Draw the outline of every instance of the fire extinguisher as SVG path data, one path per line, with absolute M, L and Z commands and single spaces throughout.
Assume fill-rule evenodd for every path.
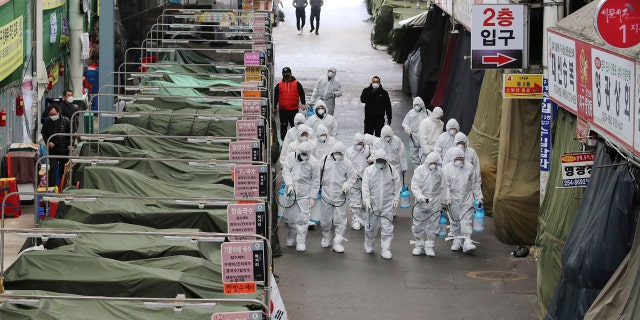
M 47 90 L 52 90 L 53 82 L 52 84 L 53 78 L 53 76 L 50 72 L 48 75 L 48 79 Z
M 5 127 L 6 125 L 6 118 L 7 118 L 5 110 L 3 106 L 0 112 L 0 127 Z
M 22 96 L 21 95 L 17 95 L 16 100 L 16 115 L 18 116 L 22 116 L 24 113 L 24 100 Z
M 59 76 L 64 76 L 65 71 L 65 67 L 64 63 L 60 63 L 59 66 Z

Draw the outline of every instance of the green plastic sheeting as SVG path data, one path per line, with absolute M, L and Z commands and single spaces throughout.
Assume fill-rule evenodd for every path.
M 165 110 L 147 105 L 131 104 L 126 106 L 126 111 L 131 112 L 144 112 L 150 114 L 144 114 L 139 117 L 124 117 L 119 119 L 118 123 L 123 124 L 129 124 L 155 132 L 156 134 L 190 136 L 211 136 L 232 137 L 236 137 L 236 120 L 214 119 L 200 119 L 196 116 L 179 114 L 195 114 L 202 115 L 206 117 L 219 116 L 234 116 L 241 117 L 241 113 L 232 114 L 232 112 L 226 112 L 229 114 L 220 114 L 215 110 L 185 109 L 169 110 Z M 172 115 L 158 114 L 154 114 L 155 112 L 168 113 L 173 113 Z
M 240 87 L 241 85 L 242 79 L 233 80 L 204 78 L 187 75 L 179 74 L 169 74 L 164 77 L 166 81 L 168 81 L 176 85 L 182 86 L 205 87 Z
M 229 154 L 229 149 L 228 144 L 215 143 L 211 144 L 190 142 L 185 139 L 172 139 L 148 137 L 132 137 L 126 135 L 136 135 L 157 136 L 156 132 L 127 124 L 115 124 L 100 133 L 106 134 L 125 135 L 125 140 L 118 143 L 137 149 L 152 150 L 167 157 L 185 159 L 207 159 L 228 160 Z
M 539 208 L 539 196 L 540 140 L 541 120 L 540 100 L 511 99 L 503 101 L 502 108 L 496 189 L 494 199 L 493 215 L 497 238 L 504 243 L 511 244 L 533 244 L 535 240 Z
M 104 300 L 100 301 L 51 299 L 40 299 L 37 305 L 31 305 L 4 303 L 0 308 L 0 319 L 7 320 L 57 320 L 61 319 L 70 320 L 120 320 L 143 319 L 166 320 L 210 320 L 213 313 L 248 311 L 248 309 L 240 303 L 219 302 L 212 308 L 183 308 L 181 312 L 176 312 L 171 308 L 155 308 L 146 306 L 141 302 L 110 301 Z M 12 294 L 22 295 L 69 296 L 73 297 L 77 296 L 48 291 L 14 290 Z
M 44 244 L 44 248 L 49 250 L 68 245 L 72 245 L 102 257 L 122 261 L 140 260 L 176 256 L 187 256 L 205 259 L 215 264 L 211 269 L 220 272 L 220 256 L 220 243 L 208 242 L 200 242 L 169 240 L 162 236 L 140 235 L 79 234 L 75 239 L 51 238 Z M 196 229 L 158 229 L 123 223 L 114 223 L 93 225 L 62 219 L 47 219 L 38 222 L 38 228 L 112 232 L 153 232 L 176 233 L 195 233 L 200 231 Z M 35 244 L 34 239 L 29 239 L 25 244 L 24 249 Z
M 397 0 L 385 0 L 375 12 L 374 10 L 374 25 L 371 34 L 371 43 L 378 45 L 388 45 L 392 29 L 397 26 L 399 21 L 418 15 L 427 9 L 415 9 L 415 3 Z
M 28 251 L 21 253 L 17 259 L 5 272 L 5 290 L 41 290 L 82 295 L 120 297 L 139 297 L 172 298 L 184 293 L 187 298 L 228 298 L 222 291 L 222 280 L 212 268 L 208 277 L 203 277 L 203 272 L 199 270 L 194 272 L 191 263 L 185 263 L 186 267 L 181 267 L 181 261 L 186 261 L 190 257 L 167 257 L 161 265 L 153 261 L 147 264 L 142 260 L 135 263 L 114 260 L 72 251 L 69 245 L 55 250 L 37 251 Z M 260 298 L 260 293 L 236 296 L 239 298 L 252 299 Z M 169 264 L 173 269 L 162 269 Z
M 581 143 L 574 138 L 576 134 L 576 117 L 562 108 L 558 108 L 558 115 L 552 130 L 553 139 L 552 143 L 553 147 L 551 158 L 551 168 L 544 199 L 540 209 L 536 242 L 539 247 L 537 270 L 538 318 L 542 320 L 547 313 L 547 309 L 550 303 L 562 272 L 561 253 L 567 236 L 573 223 L 584 189 L 578 188 L 556 189 L 556 186 L 562 186 L 562 178 L 561 157 L 563 153 L 574 152 L 581 150 Z
M 234 199 L 234 191 L 233 187 L 222 185 L 196 185 L 186 181 L 179 183 L 173 183 L 151 178 L 132 170 L 113 167 L 91 166 L 84 168 L 84 173 L 81 180 L 80 187 L 121 193 L 134 196 L 177 197 L 205 197 L 227 199 Z
M 165 201 L 134 199 L 99 198 L 92 202 L 72 201 L 68 205 L 60 201 L 56 215 L 60 218 L 90 224 L 101 224 L 121 222 L 159 229 L 178 228 L 188 228 L 197 229 L 204 232 L 227 232 L 227 213 L 226 206 L 220 206 L 216 208 L 207 207 L 199 210 L 195 205 L 180 205 L 172 201 Z M 64 193 L 82 195 L 99 195 L 112 196 L 120 194 L 94 189 L 67 189 Z
M 169 161 L 156 161 L 151 159 L 160 159 L 165 157 L 153 151 L 136 149 L 118 144 L 107 142 L 101 143 L 83 143 L 80 152 L 80 156 L 93 157 L 113 157 L 146 158 L 151 161 L 139 160 L 121 160 L 116 164 L 110 166 L 133 170 L 148 177 L 172 183 L 181 183 L 188 182 L 195 185 L 202 185 L 221 184 L 233 187 L 230 168 L 218 166 L 211 168 L 195 167 L 189 166 L 187 162 Z M 90 164 L 78 163 L 73 168 L 73 175 L 72 186 L 82 177 L 85 167 L 92 165 Z
M 493 199 L 495 194 L 500 132 L 503 99 L 501 94 L 502 86 L 502 70 L 486 70 L 480 92 L 477 110 L 474 119 L 472 128 L 469 134 L 469 140 L 470 146 L 476 150 L 480 162 L 482 181 L 482 189 L 485 212 L 490 215 L 493 213 Z
M 124 110 L 128 110 L 130 106 L 146 105 L 161 110 L 169 110 L 192 109 L 205 110 L 215 114 L 234 115 L 241 115 L 242 107 L 242 101 L 230 100 L 225 103 L 205 101 L 201 102 L 197 102 L 189 99 L 166 97 L 155 97 L 153 100 L 146 104 L 138 103 L 133 104 L 128 102 Z

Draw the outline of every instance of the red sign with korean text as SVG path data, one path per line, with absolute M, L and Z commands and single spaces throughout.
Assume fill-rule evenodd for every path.
M 640 41 L 640 3 L 636 0 L 603 0 L 599 3 L 594 15 L 594 27 L 602 39 L 610 45 L 619 48 L 628 48 L 637 45 Z

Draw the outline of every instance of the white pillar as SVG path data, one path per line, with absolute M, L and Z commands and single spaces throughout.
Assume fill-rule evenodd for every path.
M 81 36 L 83 32 L 83 15 L 80 9 L 81 7 L 81 0 L 69 0 L 69 17 L 68 17 L 70 33 L 70 54 L 69 65 L 66 69 L 70 72 L 71 78 L 71 88 L 73 88 L 74 94 L 74 99 L 81 99 L 82 97 L 83 78 L 84 64 L 82 58 L 82 49 Z

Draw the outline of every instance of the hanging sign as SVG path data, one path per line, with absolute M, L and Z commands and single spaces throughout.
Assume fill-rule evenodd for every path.
M 258 203 L 256 204 L 232 204 L 227 207 L 227 215 L 228 233 L 241 234 L 256 234 L 264 236 L 266 235 L 266 209 L 264 203 Z M 244 241 L 249 240 L 253 241 L 260 240 L 255 237 L 244 237 L 230 236 L 229 241 Z
M 527 37 L 528 7 L 524 5 L 503 4 L 497 5 L 479 5 L 473 5 L 472 15 L 471 42 L 471 69 L 522 69 L 528 66 L 527 50 Z
M 267 165 L 239 165 L 234 167 L 234 194 L 236 198 L 246 198 L 267 197 L 267 187 L 268 181 L 267 177 L 268 169 Z
M 0 81 L 5 79 L 15 71 L 19 67 L 23 64 L 24 55 L 23 44 L 23 16 L 21 16 L 0 28 L 0 48 Z
M 594 27 L 602 39 L 610 45 L 619 48 L 630 48 L 640 43 L 640 3 L 636 0 L 601 0 L 598 6 L 594 13 Z
M 590 179 L 593 164 L 595 157 L 595 152 L 589 152 L 585 153 L 575 153 L 565 154 L 561 156 L 562 166 L 562 177 L 563 187 L 586 187 Z
M 542 74 L 503 74 L 503 97 L 506 98 L 535 99 L 542 99 Z
M 265 281 L 264 245 L 263 241 L 254 241 L 252 242 L 225 242 L 221 244 L 222 268 L 222 279 L 224 283 L 236 283 L 261 281 Z

